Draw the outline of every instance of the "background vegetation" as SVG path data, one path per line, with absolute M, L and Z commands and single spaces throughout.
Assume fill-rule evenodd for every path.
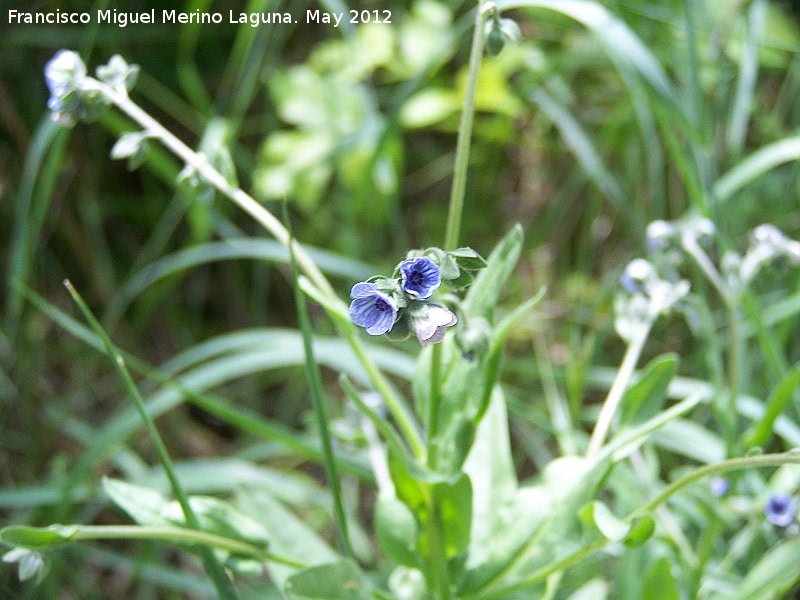
M 0 515 L 5 523 L 122 522 L 98 487 L 106 473 L 167 490 L 147 436 L 76 313 L 61 282 L 69 277 L 141 376 L 141 391 L 156 406 L 157 422 L 190 492 L 229 495 L 242 484 L 264 485 L 322 538 L 333 533 L 305 377 L 289 268 L 253 223 L 207 190 L 174 185 L 182 165 L 154 145 L 140 170 L 107 158 L 114 140 L 131 125 L 111 112 L 98 124 L 62 129 L 50 121 L 42 67 L 60 47 L 79 50 L 88 65 L 102 64 L 115 52 L 142 67 L 133 98 L 279 215 L 279 199 L 288 198 L 295 236 L 320 250 L 319 261 L 345 298 L 352 283 L 391 269 L 408 249 L 442 244 L 474 6 L 456 2 L 375 0 L 353 8 L 390 9 L 393 23 L 357 26 L 285 25 L 24 27 L 4 25 L 0 45 L 0 263 L 5 286 L 0 305 Z M 537 475 L 562 449 L 547 406 L 563 403 L 575 424 L 575 439 L 585 440 L 625 348 L 613 330 L 613 299 L 627 261 L 645 254 L 645 224 L 656 219 L 674 220 L 692 212 L 713 219 L 720 235 L 715 259 L 726 249 L 745 250 L 749 230 L 768 221 L 796 240 L 800 237 L 800 102 L 800 23 L 793 4 L 760 0 L 611 0 L 529 8 L 508 1 L 523 38 L 482 63 L 462 240 L 485 255 L 516 222 L 526 231 L 522 257 L 501 301 L 500 313 L 547 286 L 546 301 L 511 333 L 503 377 L 510 413 L 514 466 L 521 479 Z M 769 490 L 768 473 L 747 476 L 738 491 L 752 503 L 716 506 L 697 487 L 675 509 L 676 536 L 643 555 L 599 558 L 567 582 L 559 598 L 583 589 L 588 597 L 642 597 L 641 569 L 693 547 L 697 569 L 679 579 L 684 594 L 696 592 L 707 577 L 733 586 L 783 534 L 762 522 L 763 495 Z M 144 598 L 207 597 L 214 591 L 186 556 L 157 543 L 76 544 L 55 555 L 50 574 L 38 588 L 19 584 L 12 568 L 0 569 L 0 596 L 11 598 Z M 800 270 L 772 270 L 754 283 L 754 296 L 744 302 L 741 393 L 762 403 L 800 357 Z M 319 350 L 345 466 L 344 495 L 364 526 L 353 534 L 363 563 L 383 565 L 370 536 L 374 487 L 355 416 L 348 411 L 334 373 L 347 361 L 322 310 L 312 307 L 313 331 L 324 339 Z M 676 314 L 658 322 L 640 363 L 668 351 L 680 355 L 679 376 L 721 385 L 727 353 L 725 305 L 696 270 L 687 273 L 714 330 Z M 721 461 L 726 451 L 710 409 L 704 406 L 649 447 L 641 468 L 668 482 L 687 466 Z M 304 13 L 317 4 L 196 0 L 184 10 Z M 384 343 L 380 363 L 406 390 L 418 343 Z M 800 404 L 792 402 L 782 432 L 760 444 L 769 451 L 796 447 Z M 36 10 L 93 11 L 115 5 L 65 0 L 37 6 Z M 171 377 L 206 394 L 189 403 L 161 380 Z M 601 5 L 642 40 L 640 47 L 593 9 Z M 162 3 L 139 0 L 115 7 L 132 13 L 161 8 Z M 722 550 L 740 539 L 739 555 Z M 712 555 L 728 559 L 704 570 Z M 330 0 L 327 10 L 352 8 Z M 663 565 L 647 572 L 662 577 Z

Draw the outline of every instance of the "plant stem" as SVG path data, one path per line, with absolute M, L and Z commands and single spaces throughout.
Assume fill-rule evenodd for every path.
M 439 407 L 441 399 L 441 382 L 442 350 L 440 344 L 434 344 L 431 352 L 430 387 L 428 407 L 427 432 L 427 464 L 430 469 L 435 470 L 437 459 L 436 442 L 437 444 Z
M 338 311 L 347 314 L 347 307 L 338 297 L 329 282 L 299 242 L 290 240 L 289 232 L 276 217 L 243 190 L 234 186 L 202 156 L 191 149 L 131 100 L 128 96 L 101 82 L 94 80 L 94 84 L 115 105 L 184 162 L 195 169 L 199 175 L 258 222 L 279 242 L 288 248 L 290 244 L 300 267 L 311 282 L 323 293 L 326 301 Z M 340 333 L 348 340 L 368 374 L 373 386 L 383 397 L 418 456 L 422 456 L 423 448 L 418 435 L 410 422 L 406 411 L 402 410 L 402 403 L 388 384 L 383 374 L 365 352 L 352 328 L 336 323 Z
M 484 46 L 485 10 L 485 0 L 479 0 L 478 3 L 472 42 L 465 95 L 458 132 L 454 170 L 446 230 L 444 250 L 453 250 L 458 246 L 458 242 L 463 208 L 472 132 L 478 81 Z
M 665 488 L 662 492 L 649 502 L 638 509 L 627 518 L 632 518 L 649 513 L 683 488 L 696 481 L 705 477 L 719 474 L 731 471 L 754 467 L 780 466 L 784 464 L 800 464 L 800 452 L 794 450 L 785 453 L 769 454 L 736 458 L 699 468 L 693 472 L 682 477 Z
M 635 330 L 634 335 L 627 349 L 622 363 L 602 408 L 589 442 L 587 453 L 588 458 L 594 457 L 600 451 L 613 419 L 642 351 L 652 325 L 652 318 Z
M 152 539 L 170 542 L 179 542 L 195 544 L 216 548 L 240 555 L 249 556 L 263 561 L 267 561 L 299 569 L 306 568 L 306 564 L 296 560 L 274 554 L 256 545 L 207 532 L 176 527 L 164 526 L 149 526 L 127 525 L 99 526 L 80 525 L 72 540 L 145 539 Z
M 154 445 L 165 473 L 183 513 L 187 525 L 190 529 L 201 530 L 199 520 L 191 507 L 188 497 L 180 482 L 166 447 L 153 421 L 147 412 L 141 395 L 126 366 L 124 359 L 80 295 L 68 279 L 64 283 L 76 304 L 96 334 L 101 339 L 107 355 L 113 364 L 128 393 L 131 397 Z M 236 600 L 238 596 L 231 581 L 220 562 L 207 546 L 200 546 L 200 553 L 205 568 L 223 600 Z
M 447 562 L 445 536 L 440 507 L 441 505 L 437 492 L 437 488 L 433 486 L 428 505 L 429 514 L 428 529 L 430 555 L 430 565 L 431 587 L 436 595 L 436 600 L 450 600 L 451 595 Z

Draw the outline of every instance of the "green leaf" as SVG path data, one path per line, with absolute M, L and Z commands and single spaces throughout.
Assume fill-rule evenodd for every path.
M 499 298 L 503 286 L 515 267 L 521 251 L 523 240 L 523 231 L 521 225 L 516 225 L 498 244 L 489 257 L 486 269 L 481 271 L 469 291 L 464 301 L 464 308 L 469 315 L 484 317 L 491 322 L 495 306 Z
M 487 262 L 481 255 L 471 248 L 467 247 L 462 247 L 448 252 L 449 255 L 455 259 L 459 267 L 471 270 L 477 270 L 485 268 L 489 265 Z
M 439 266 L 441 278 L 444 280 L 457 280 L 461 272 L 459 266 L 454 258 L 448 254 L 445 254 Z
M 164 525 L 173 525 L 176 524 L 165 516 L 169 502 L 162 494 L 155 490 L 116 479 L 104 478 L 102 482 L 102 488 L 106 495 L 138 524 L 155 526 Z
M 628 533 L 623 540 L 623 543 L 630 548 L 635 548 L 640 546 L 646 542 L 653 534 L 655 530 L 655 519 L 649 514 L 634 520 Z
M 612 541 L 621 541 L 627 536 L 630 530 L 630 525 L 617 518 L 604 503 L 597 501 L 593 501 L 585 506 L 579 513 L 581 520 L 589 532 L 598 531 L 604 537 Z
M 736 593 L 727 597 L 731 600 L 769 600 L 787 597 L 783 595 L 795 586 L 800 579 L 800 537 L 795 537 L 773 548 L 761 557 L 757 564 L 751 569 L 737 588 Z
M 459 472 L 472 446 L 475 436 L 476 428 L 471 418 L 462 414 L 455 417 L 437 442 L 437 469 L 446 475 L 453 475 Z
M 666 354 L 655 358 L 645 367 L 639 380 L 626 391 L 621 402 L 622 409 L 620 419 L 621 425 L 638 425 L 655 416 L 661 409 L 665 400 L 668 387 L 677 370 L 678 362 L 677 356 L 673 354 Z
M 765 412 L 759 421 L 753 425 L 745 436 L 744 441 L 748 447 L 763 446 L 769 439 L 773 430 L 774 423 L 792 399 L 800 383 L 800 365 L 789 371 L 776 386 L 768 399 Z
M 642 600 L 680 600 L 681 597 L 678 585 L 672 572 L 672 563 L 667 557 L 661 557 L 653 562 L 645 576 Z
M 350 561 L 342 561 L 312 567 L 299 572 L 288 579 L 283 589 L 288 600 L 372 600 L 372 596 L 364 579 L 357 567 Z
M 443 525 L 445 542 L 445 552 L 448 559 L 464 551 L 469 544 L 472 515 L 472 486 L 468 476 L 463 474 L 454 484 L 446 482 L 435 484 L 433 490 L 434 498 L 438 505 Z
M 406 505 L 395 497 L 382 492 L 378 497 L 375 509 L 375 526 L 377 539 L 381 547 L 387 556 L 399 564 L 411 567 L 419 567 L 419 558 L 415 551 L 418 538 L 418 526 L 414 515 Z
M 317 533 L 274 498 L 262 487 L 248 486 L 241 489 L 237 494 L 235 504 L 239 510 L 259 523 L 268 532 L 270 552 L 313 566 L 334 562 L 341 558 Z M 282 587 L 288 578 L 297 573 L 297 569 L 275 563 L 268 563 L 267 569 L 278 587 Z
M 63 544 L 69 543 L 78 532 L 80 527 L 76 525 L 52 525 L 45 528 L 26 526 L 9 526 L 0 530 L 0 541 L 8 545 L 32 550 L 36 550 Z

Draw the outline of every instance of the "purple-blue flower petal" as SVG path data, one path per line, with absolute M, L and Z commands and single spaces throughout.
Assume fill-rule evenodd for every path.
M 765 513 L 768 520 L 775 525 L 782 527 L 786 527 L 794 520 L 797 507 L 793 498 L 788 494 L 782 492 L 771 495 L 765 506 Z
M 417 299 L 423 300 L 429 298 L 433 293 L 441 285 L 441 276 L 439 268 L 428 257 L 419 257 L 414 259 L 405 261 L 400 265 L 401 279 L 401 286 L 403 291 Z
M 397 304 L 392 296 L 378 289 L 374 284 L 362 282 L 352 287 L 351 295 L 354 299 L 351 303 L 349 309 L 350 317 L 354 324 L 365 328 L 369 335 L 380 335 L 389 331 L 394 324 L 398 310 Z

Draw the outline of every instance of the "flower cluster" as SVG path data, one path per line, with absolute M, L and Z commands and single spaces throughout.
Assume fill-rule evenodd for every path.
M 473 272 L 486 266 L 485 260 L 470 248 L 462 248 L 448 253 L 436 248 L 430 248 L 423 251 L 412 251 L 407 258 L 397 266 L 391 278 L 374 277 L 354 285 L 351 291 L 350 317 L 354 324 L 365 328 L 369 335 L 387 334 L 394 339 L 403 339 L 414 333 L 423 347 L 443 340 L 447 328 L 458 323 L 457 315 L 444 306 L 433 301 L 434 295 L 445 281 L 449 287 L 456 289 L 464 288 L 474 280 Z
M 622 339 L 631 340 L 636 330 L 649 327 L 659 315 L 666 313 L 683 299 L 689 293 L 689 283 L 669 274 L 665 276 L 661 274 L 654 264 L 644 259 L 638 258 L 628 264 L 620 278 L 620 284 L 628 294 L 618 296 L 615 307 L 617 315 L 614 325 Z
M 654 221 L 648 225 L 646 235 L 647 245 L 652 254 L 652 258 L 661 268 L 675 269 L 687 253 L 714 281 L 715 285 L 724 289 L 729 296 L 736 296 L 767 266 L 778 264 L 800 265 L 800 242 L 790 239 L 772 224 L 763 224 L 756 227 L 750 233 L 748 246 L 743 255 L 730 249 L 723 254 L 718 266 L 714 264 L 709 253 L 704 249 L 711 246 L 717 233 L 714 223 L 705 218 L 691 216 L 680 221 L 668 222 L 660 220 Z
M 129 65 L 118 55 L 114 55 L 106 65 L 97 68 L 97 79 L 90 77 L 85 64 L 77 52 L 61 49 L 45 66 L 45 80 L 50 92 L 48 106 L 53 112 L 53 119 L 67 126 L 72 126 L 77 121 L 93 121 L 100 117 L 111 102 L 103 86 L 109 86 L 113 91 L 127 94 L 134 84 L 138 74 L 138 65 Z

